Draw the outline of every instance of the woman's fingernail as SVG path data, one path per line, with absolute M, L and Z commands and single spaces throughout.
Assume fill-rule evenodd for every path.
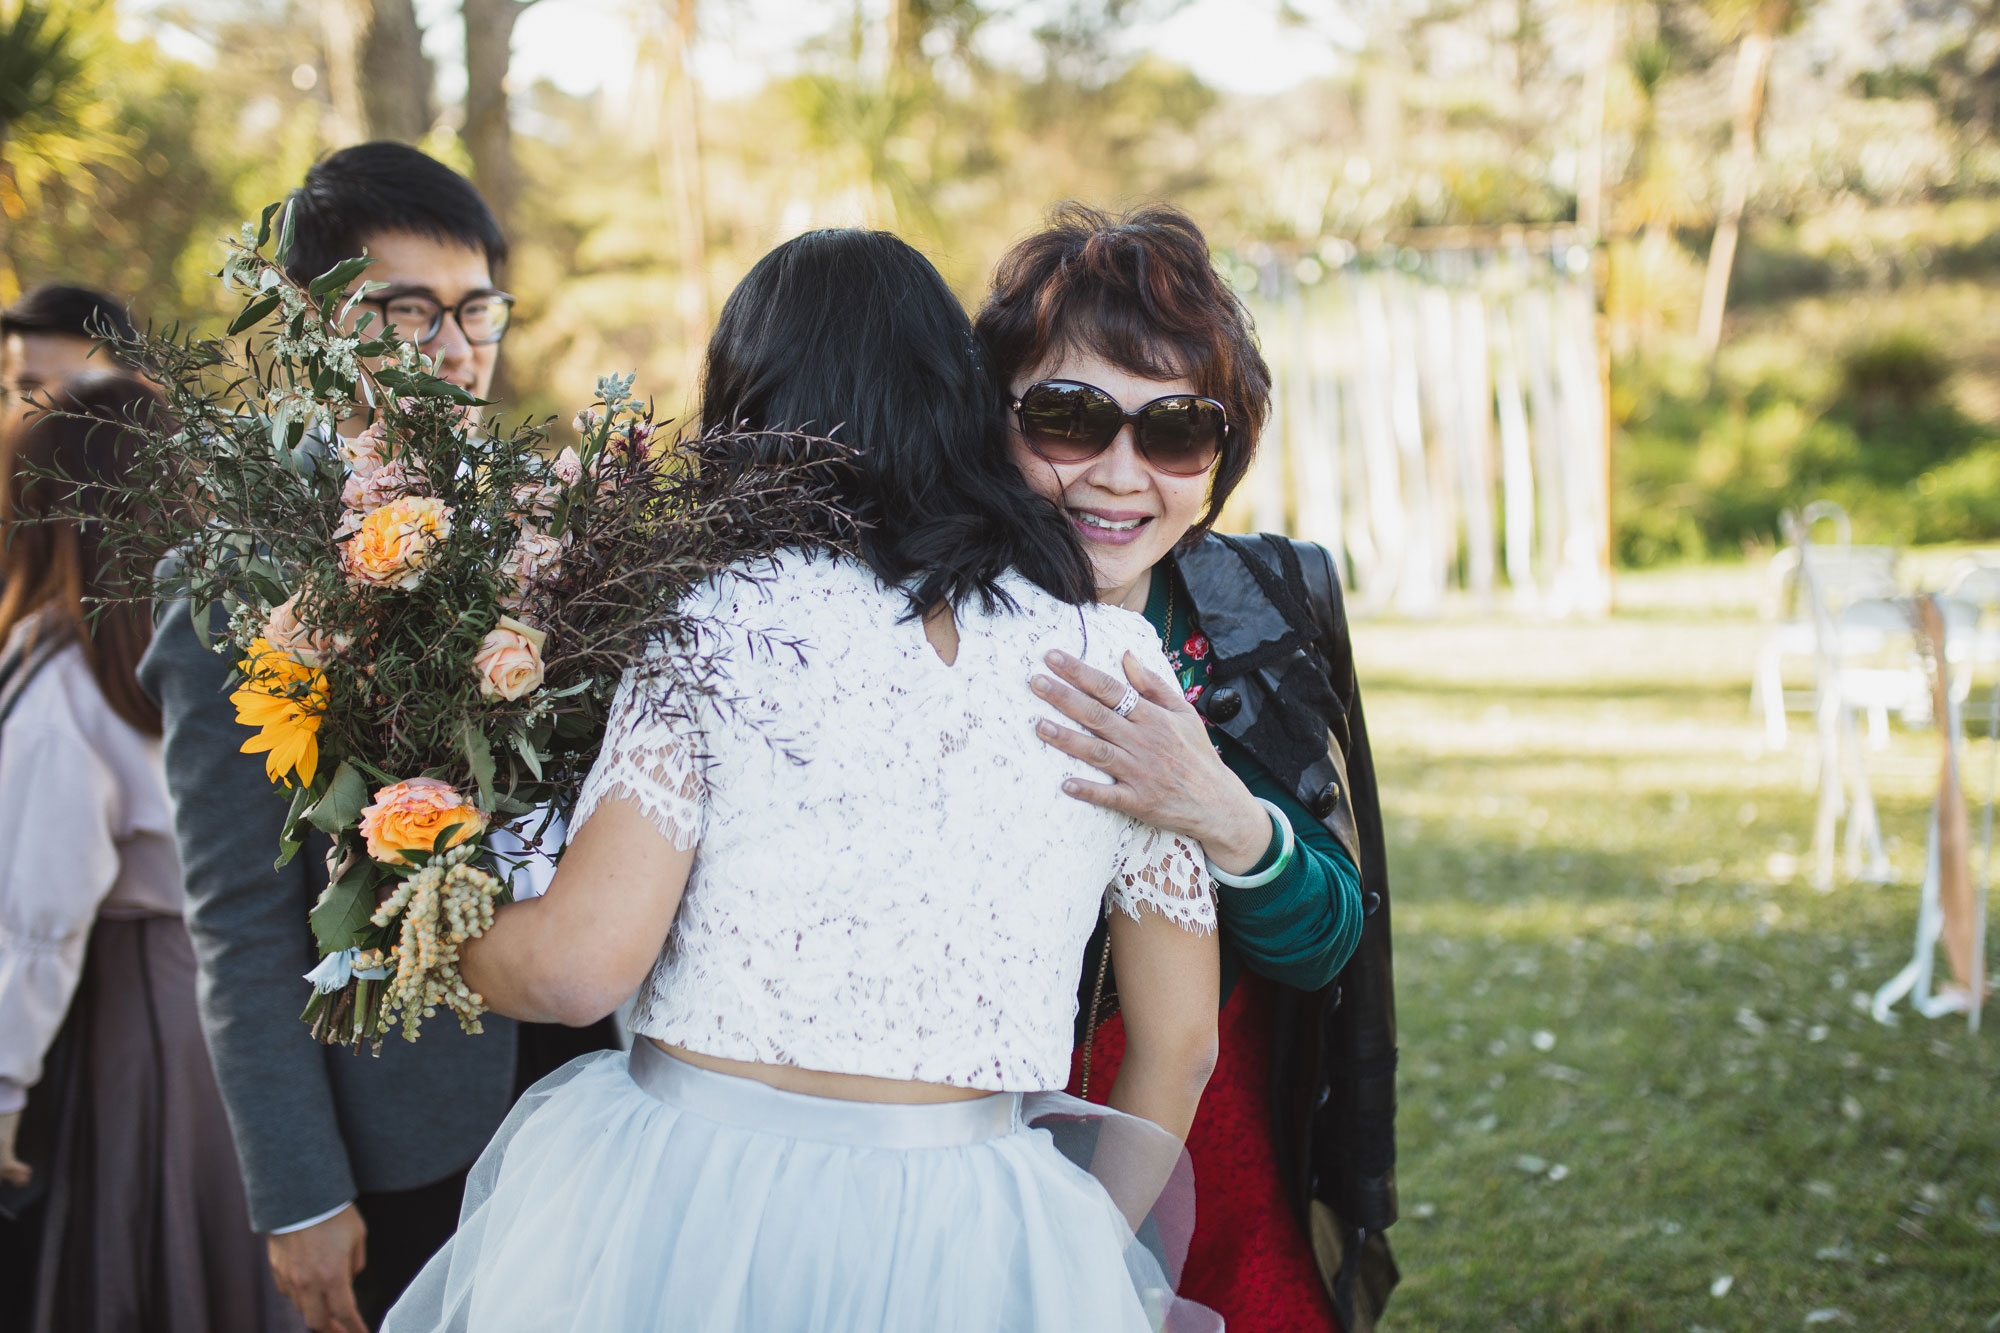
M 1035 729 L 1040 736 L 1051 739 L 1056 735 L 1056 729 L 1053 724 L 1045 720 L 1038 720 L 1035 724 Z
M 1030 677 L 1030 688 L 1039 693 L 1048 693 L 1052 683 L 1045 677 L 1038 675 Z
M 1075 795 L 1080 789 L 1080 784 L 1074 780 L 1065 780 L 1062 785 L 1062 789 L 1065 794 Z
M 1068 654 L 1059 649 L 1050 651 L 1045 659 L 1051 666 L 1060 667 L 1068 665 L 1071 660 Z

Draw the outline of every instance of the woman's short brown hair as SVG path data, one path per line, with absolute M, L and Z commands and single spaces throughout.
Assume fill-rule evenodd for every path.
M 1193 532 L 1207 530 L 1247 471 L 1269 411 L 1272 378 L 1256 342 L 1251 316 L 1214 266 L 1204 235 L 1190 217 L 1172 206 L 1153 204 L 1117 216 L 1074 202 L 1057 206 L 1043 229 L 1013 246 L 1002 259 L 974 326 L 993 373 L 1006 388 L 1016 376 L 1071 351 L 1093 352 L 1134 375 L 1152 379 L 1186 378 L 1202 394 L 1223 403 L 1230 427 L 1211 478 L 1209 501 Z

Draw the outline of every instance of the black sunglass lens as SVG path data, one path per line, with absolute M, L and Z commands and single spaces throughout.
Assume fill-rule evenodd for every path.
M 1103 451 L 1123 425 L 1123 412 L 1109 396 L 1085 386 L 1044 384 L 1033 387 L 1023 398 L 1020 413 L 1023 429 L 1031 446 L 1039 452 L 1058 461 L 1078 461 Z
M 1150 403 L 1141 414 L 1140 444 L 1147 458 L 1163 470 L 1180 473 L 1199 473 L 1212 464 L 1218 452 L 1223 416 L 1213 403 L 1198 398 L 1171 398 Z

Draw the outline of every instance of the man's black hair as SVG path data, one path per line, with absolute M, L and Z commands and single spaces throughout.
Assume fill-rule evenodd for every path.
M 125 311 L 107 294 L 82 286 L 48 283 L 31 290 L 6 311 L 0 311 L 0 336 L 11 334 L 63 335 L 95 340 L 106 339 L 129 342 L 135 338 L 135 330 Z
M 704 428 L 756 431 L 803 430 L 840 439 L 859 453 L 844 507 L 861 522 L 860 553 L 881 580 L 908 591 L 912 616 L 976 596 L 989 605 L 1008 600 L 998 582 L 1011 568 L 1064 601 L 1085 604 L 1096 597 L 1090 564 L 1072 524 L 1060 510 L 1030 487 L 1009 455 L 1004 397 L 978 359 L 969 318 L 936 269 L 911 246 L 888 233 L 826 229 L 796 237 L 762 258 L 727 299 L 708 347 L 701 401 Z
M 474 186 L 460 174 L 410 145 L 389 141 L 373 141 L 337 150 L 310 168 L 301 186 L 291 193 L 293 241 L 282 260 L 289 275 L 303 284 L 344 260 L 360 256 L 369 237 L 399 231 L 482 251 L 496 276 L 509 248 L 496 218 Z

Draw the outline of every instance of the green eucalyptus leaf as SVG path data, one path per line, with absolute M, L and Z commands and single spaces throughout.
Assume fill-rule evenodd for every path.
M 192 626 L 197 639 L 204 650 L 214 652 L 214 639 L 212 623 L 213 603 L 200 601 L 190 598 L 189 607 Z
M 357 945 L 356 938 L 367 926 L 376 906 L 366 862 L 362 857 L 338 880 L 329 883 L 311 910 L 310 923 L 319 948 L 324 955 Z
M 319 784 L 294 788 L 291 801 L 283 827 L 283 836 L 287 841 L 302 842 L 306 833 L 299 826 L 316 800 L 314 793 Z
M 231 324 L 227 331 L 230 336 L 235 336 L 259 323 L 276 309 L 281 299 L 276 293 L 250 300 Z
M 359 755 L 355 755 L 346 760 L 381 785 L 391 785 L 399 780 Z
M 513 746 L 537 781 L 543 780 L 542 759 L 533 742 L 520 729 L 510 733 Z
M 267 244 L 271 235 L 273 217 L 282 209 L 286 207 L 285 201 L 281 200 L 267 205 L 261 212 L 259 229 L 257 235 L 257 246 L 260 250 Z
M 277 259 L 281 264 L 289 257 L 292 247 L 295 233 L 294 222 L 294 208 L 289 200 L 284 203 L 276 252 Z
M 342 291 L 357 277 L 376 261 L 371 256 L 360 256 L 341 261 L 309 283 L 307 289 L 308 297 L 315 302 L 323 302 L 329 294 Z
M 311 807 L 308 818 L 314 826 L 329 834 L 336 834 L 358 822 L 362 809 L 369 803 L 370 793 L 362 774 L 345 760 L 337 768 L 324 796 Z
M 488 738 L 475 721 L 467 720 L 461 728 L 461 746 L 466 756 L 479 791 L 481 807 L 489 810 L 493 809 L 494 793 L 495 762 Z

